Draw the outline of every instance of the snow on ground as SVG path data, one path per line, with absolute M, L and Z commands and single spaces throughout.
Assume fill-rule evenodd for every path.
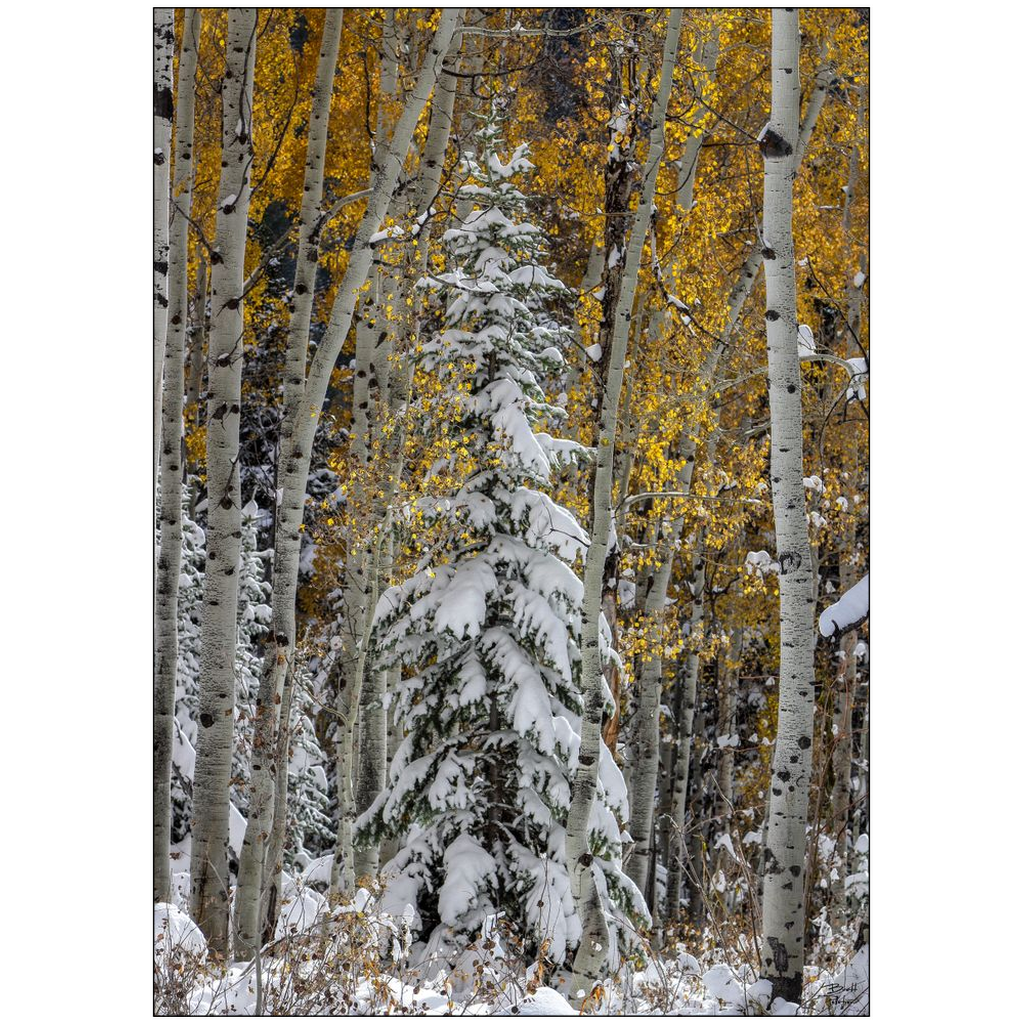
M 275 941 L 262 950 L 257 985 L 257 963 L 233 962 L 225 970 L 208 958 L 205 938 L 184 912 L 172 904 L 157 904 L 154 915 L 154 942 L 158 1015 L 256 1015 L 258 999 L 265 1015 L 361 1015 L 574 1016 L 579 1014 L 556 987 L 560 981 L 506 953 L 509 946 L 493 921 L 487 939 L 465 949 L 456 964 L 441 970 L 423 961 L 423 949 L 410 943 L 407 921 L 383 912 L 372 894 L 363 888 L 352 901 L 327 912 L 326 900 L 301 879 L 288 879 Z M 868 947 L 851 954 L 849 936 L 838 939 L 847 955 L 838 957 L 830 970 L 807 966 L 803 1006 L 771 999 L 769 987 L 735 950 L 730 954 L 705 940 L 699 958 L 676 944 L 609 979 L 584 1003 L 584 1015 L 762 1016 L 767 1015 L 865 1015 L 868 1011 Z

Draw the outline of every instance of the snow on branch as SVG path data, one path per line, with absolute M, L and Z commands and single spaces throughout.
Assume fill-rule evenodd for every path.
M 837 639 L 845 633 L 861 624 L 868 618 L 869 606 L 869 575 L 865 574 L 863 578 L 843 595 L 838 601 L 823 612 L 819 620 L 819 629 L 822 637 Z

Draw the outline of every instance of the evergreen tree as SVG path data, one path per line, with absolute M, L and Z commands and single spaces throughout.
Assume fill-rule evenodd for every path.
M 182 495 L 182 547 L 177 606 L 177 671 L 175 691 L 175 732 L 172 753 L 172 815 L 171 840 L 178 844 L 189 834 L 192 810 L 191 795 L 197 733 L 201 623 L 205 558 L 205 536 L 203 530 L 188 514 L 189 496 L 186 487 Z
M 336 830 L 331 819 L 330 792 L 327 771 L 328 758 L 321 747 L 314 727 L 315 708 L 318 702 L 312 691 L 310 672 L 298 667 L 293 685 L 294 696 L 292 700 L 289 761 L 288 840 L 286 844 L 286 868 L 297 873 L 310 865 L 312 861 L 333 848 Z
M 262 660 L 262 643 L 270 628 L 271 618 L 270 600 L 272 587 L 268 579 L 266 564 L 273 552 L 259 550 L 259 537 L 264 518 L 255 501 L 250 501 L 242 510 L 237 621 L 235 708 L 235 728 L 232 767 L 231 803 L 245 816 L 248 806 L 247 782 L 250 774 L 255 706 Z
M 411 903 L 429 950 L 448 953 L 480 931 L 489 915 L 502 911 L 555 962 L 563 962 L 582 932 L 571 894 L 565 859 L 565 824 L 580 741 L 580 618 L 582 584 L 572 566 L 589 542 L 574 516 L 547 496 L 551 470 L 575 458 L 583 449 L 541 430 L 563 412 L 546 402 L 541 381 L 564 371 L 563 348 L 572 334 L 548 309 L 571 293 L 542 264 L 545 243 L 541 229 L 524 219 L 527 199 L 514 183 L 533 168 L 522 145 L 502 162 L 500 116 L 493 109 L 478 132 L 479 149 L 467 155 L 458 198 L 473 206 L 461 225 L 444 233 L 449 269 L 423 283 L 437 288 L 444 308 L 442 328 L 418 350 L 421 366 L 445 385 L 456 410 L 451 430 L 460 437 L 460 459 L 469 476 L 458 490 L 419 503 L 416 510 L 442 540 L 436 555 L 411 578 L 382 595 L 375 614 L 377 668 L 401 663 L 408 671 L 394 696 L 405 737 L 393 762 L 387 787 L 357 823 L 362 841 L 408 832 L 402 849 L 383 870 L 389 878 L 387 898 L 398 912 Z M 615 817 L 628 818 L 625 786 L 618 768 L 602 744 L 599 791 L 590 823 L 590 845 L 613 946 L 626 912 L 647 913 L 641 895 L 621 871 L 621 834 Z

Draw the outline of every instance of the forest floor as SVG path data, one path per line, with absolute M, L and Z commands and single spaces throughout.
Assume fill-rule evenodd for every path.
M 383 912 L 374 896 L 362 888 L 353 901 L 330 909 L 315 888 L 290 885 L 274 938 L 254 960 L 221 964 L 207 952 L 205 938 L 179 905 L 158 904 L 154 916 L 154 1011 L 159 1015 L 383 1015 L 578 1015 L 569 1001 L 565 977 L 521 956 L 516 940 L 491 918 L 482 936 L 455 955 L 442 955 L 410 940 L 409 921 Z M 756 947 L 744 933 L 709 929 L 682 942 L 669 938 L 657 953 L 643 939 L 624 957 L 618 971 L 584 1001 L 583 1015 L 868 1015 L 868 945 L 854 949 L 858 921 L 834 931 L 822 920 L 815 932 L 800 1006 L 778 1000 L 769 1006 L 768 982 L 756 980 Z

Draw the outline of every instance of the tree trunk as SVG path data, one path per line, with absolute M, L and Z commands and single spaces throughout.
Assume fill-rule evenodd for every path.
M 670 919 L 678 916 L 680 909 L 680 897 L 687 856 L 685 827 L 693 735 L 693 726 L 699 678 L 700 656 L 698 650 L 691 650 L 687 657 L 682 681 L 681 714 L 677 735 L 677 758 L 672 785 L 673 789 L 666 898 L 666 917 Z M 706 574 L 704 532 L 700 531 L 695 545 L 692 577 L 693 599 L 691 610 L 689 640 L 694 643 L 703 629 L 704 597 Z
M 359 713 L 360 728 L 359 739 L 359 760 L 355 798 L 357 815 L 361 814 L 371 805 L 386 784 L 387 756 L 387 723 L 384 705 L 388 672 L 382 669 L 370 669 L 360 698 Z M 355 873 L 357 878 L 376 876 L 379 866 L 379 849 L 375 844 L 355 851 Z M 393 537 L 390 531 L 384 539 L 384 559 L 389 571 L 393 560 Z M 375 606 L 380 587 L 379 577 L 383 575 L 378 566 L 375 574 L 372 605 Z
M 267 869 L 264 880 L 261 915 L 263 923 L 262 943 L 272 942 L 281 904 L 283 855 L 288 823 L 288 807 L 287 794 L 292 701 L 294 690 L 294 671 L 289 671 L 286 676 L 282 697 L 275 757 L 275 787 L 273 821 L 267 846 L 266 861 Z
M 401 724 L 395 721 L 395 708 L 393 704 L 386 712 L 387 732 L 386 762 L 385 777 L 387 773 L 387 769 L 393 762 L 399 746 L 404 737 Z M 385 839 L 381 844 L 379 852 L 379 861 L 381 868 L 385 867 L 398 852 L 401 847 L 400 837 L 396 835 Z M 400 678 L 401 670 L 398 666 L 387 670 L 386 690 L 387 694 L 395 694 Z
M 832 827 L 836 842 L 836 855 L 839 862 L 837 877 L 832 882 L 830 917 L 834 928 L 846 923 L 846 882 L 849 847 L 849 821 L 851 786 L 851 768 L 853 743 L 852 728 L 852 714 L 857 675 L 855 650 L 858 639 L 856 629 L 844 634 L 841 643 L 841 654 L 836 681 L 836 696 L 833 719 L 835 737 L 832 758 L 834 781 L 832 792 Z
M 154 894 L 156 902 L 171 902 L 170 853 L 170 788 L 177 666 L 177 615 L 182 536 L 182 476 L 181 455 L 184 358 L 188 289 L 188 220 L 191 210 L 191 191 L 193 176 L 192 146 L 194 133 L 195 81 L 201 15 L 198 10 L 186 8 L 179 66 L 178 113 L 174 160 L 174 208 L 171 215 L 168 258 L 168 326 L 164 356 L 160 478 L 161 491 L 160 542 L 156 581 L 156 667 L 154 679 Z
M 612 521 L 611 499 L 618 406 L 641 254 L 651 217 L 656 180 L 665 149 L 664 127 L 681 28 L 681 9 L 672 9 L 667 27 L 660 81 L 652 122 L 650 148 L 644 168 L 643 191 L 630 234 L 621 292 L 616 306 L 612 340 L 607 355 L 607 372 L 601 403 L 594 480 L 590 542 L 585 560 L 582 623 L 582 679 L 583 715 L 579 765 L 573 781 L 566 837 L 566 858 L 574 902 L 582 924 L 582 936 L 574 959 L 571 992 L 578 1004 L 580 991 L 587 995 L 598 981 L 608 948 L 607 928 L 591 865 L 588 825 L 596 789 L 600 752 L 603 705 L 600 625 L 603 571 L 610 544 Z
M 706 847 L 704 803 L 704 776 L 703 765 L 704 737 L 706 722 L 698 671 L 695 699 L 695 711 L 691 742 L 692 769 L 689 780 L 690 792 L 688 798 L 690 826 L 683 845 L 683 857 L 686 865 L 688 896 L 687 917 L 689 925 L 699 931 L 703 930 L 706 910 L 704 896 L 706 883 L 704 851 Z
M 743 631 L 740 626 L 731 630 L 729 650 L 726 655 L 722 686 L 719 695 L 719 710 L 716 730 L 719 739 L 736 736 L 736 710 L 739 676 L 743 644 Z M 724 746 L 720 744 L 716 776 L 717 802 L 717 815 L 720 832 L 728 834 L 732 824 L 734 771 L 736 747 L 729 741 Z
M 700 150 L 705 136 L 703 131 L 695 131 L 686 140 L 682 156 L 675 163 L 678 173 L 678 204 L 684 210 L 690 211 L 694 205 L 693 194 Z M 695 55 L 696 61 L 705 71 L 704 81 L 711 85 L 715 81 L 719 51 L 719 31 L 717 26 L 712 29 L 709 38 L 701 43 L 699 50 Z
M 195 769 L 191 893 L 191 914 L 216 954 L 227 957 L 229 939 L 228 790 L 231 773 L 241 516 L 239 469 L 239 431 L 244 328 L 242 302 L 246 233 L 250 194 L 252 87 L 256 42 L 257 10 L 246 8 L 229 10 L 226 73 L 222 88 L 222 164 L 211 285 L 212 312 L 209 345 L 209 381 L 207 415 L 208 530 L 201 646 L 198 743 Z
M 189 349 L 185 403 L 185 415 L 189 430 L 197 430 L 202 424 L 201 396 L 206 359 L 207 331 L 206 318 L 208 270 L 205 254 L 201 249 L 198 260 L 196 296 L 191 321 L 191 336 Z M 189 515 L 194 521 L 199 497 L 200 486 L 196 479 L 200 467 L 189 460 L 186 466 L 186 472 L 190 482 L 189 493 Z
M 796 165 L 794 152 L 799 134 L 799 15 L 797 9 L 772 9 L 772 117 L 761 141 L 765 167 L 764 225 L 771 446 L 771 473 L 780 591 L 780 665 L 778 730 L 773 761 L 764 865 L 762 975 L 771 981 L 774 995 L 797 1003 L 800 999 L 804 958 L 804 920 L 803 885 L 814 707 L 814 583 L 803 484 L 803 440 L 794 249 L 792 231 L 792 196 Z
M 626 866 L 626 872 L 642 892 L 646 892 L 652 864 L 653 818 L 656 782 L 659 770 L 660 712 L 662 692 L 662 649 L 665 641 L 664 624 L 668 592 L 675 555 L 676 527 L 671 527 L 665 540 L 663 560 L 654 573 L 650 589 L 645 600 L 644 616 L 654 627 L 654 633 L 649 640 L 652 645 L 651 657 L 641 665 L 639 681 L 639 704 L 635 729 L 636 744 L 633 759 L 633 781 L 630 805 L 631 815 L 629 826 L 636 845 Z
M 154 478 L 159 466 L 161 419 L 161 381 L 168 316 L 169 218 L 172 124 L 174 105 L 173 72 L 174 48 L 174 8 L 154 8 L 154 166 L 153 199 L 154 241 L 153 264 L 154 281 L 153 420 L 154 447 L 153 452 Z
M 293 592 L 288 600 L 272 600 L 272 638 L 264 659 L 256 702 L 248 822 L 240 860 L 236 901 L 236 954 L 240 959 L 253 956 L 265 927 L 260 914 L 274 867 L 268 858 L 268 842 L 275 813 L 278 711 L 295 637 L 295 605 Z M 324 163 L 334 78 L 342 25 L 342 9 L 331 8 L 326 12 L 312 97 L 298 240 L 298 249 L 284 378 L 285 421 L 290 421 L 301 406 L 318 255 Z M 297 552 L 280 543 L 275 544 L 274 598 L 278 598 L 277 580 L 291 572 L 297 577 L 297 566 L 286 565 L 282 559 Z M 282 430 L 281 448 L 290 441 Z
M 356 865 L 353 837 L 357 804 L 356 739 L 360 715 L 368 636 L 373 614 L 376 560 L 370 551 L 383 510 L 379 501 L 371 500 L 369 509 L 355 509 L 348 524 L 340 634 L 342 645 L 333 679 L 338 680 L 336 706 L 339 722 L 336 777 L 338 790 L 339 828 L 332 873 L 332 891 L 352 890 L 364 864 Z M 377 419 L 371 410 L 387 377 L 391 329 L 384 312 L 390 282 L 378 259 L 374 257 L 356 323 L 355 370 L 353 380 L 351 462 L 362 490 L 376 491 L 370 467 L 374 454 Z M 390 134 L 390 110 L 399 88 L 397 55 L 400 44 L 393 9 L 385 13 L 377 118 L 370 176 L 370 189 L 385 172 L 386 142 Z
M 716 344 L 712 347 L 701 368 L 700 378 L 710 389 L 715 379 L 719 364 L 730 346 L 744 306 L 751 292 L 764 259 L 762 250 L 757 248 L 750 252 L 738 272 L 729 296 L 726 323 Z M 659 855 L 667 870 L 670 865 L 670 852 L 674 838 L 672 812 L 674 789 L 673 781 L 678 771 L 680 752 L 681 689 L 678 682 L 676 687 L 675 738 L 663 745 L 660 770 L 662 781 L 658 827 Z M 699 421 L 694 421 L 684 432 L 684 452 L 686 459 L 676 487 L 681 495 L 688 495 L 693 472 L 697 441 L 702 431 Z M 812 133 L 824 102 L 826 89 L 816 89 L 809 102 L 801 128 L 801 136 L 804 140 L 803 152 Z M 818 80 L 819 86 L 826 78 L 822 71 Z M 688 764 L 689 751 L 685 753 Z

